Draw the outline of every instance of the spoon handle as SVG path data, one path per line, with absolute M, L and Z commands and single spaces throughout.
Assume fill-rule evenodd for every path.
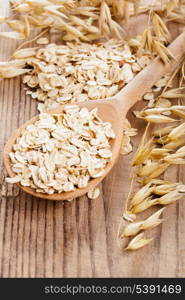
M 177 61 L 180 61 L 185 53 L 185 30 L 174 40 L 168 48 L 173 55 L 176 59 L 176 61 L 172 59 L 169 63 L 165 65 L 159 57 L 157 58 L 134 78 L 133 80 L 116 95 L 116 99 L 120 102 L 120 105 L 126 113 L 138 100 L 141 100 L 143 95 L 165 74 L 173 71 L 178 64 Z M 127 102 L 123 101 L 127 98 Z

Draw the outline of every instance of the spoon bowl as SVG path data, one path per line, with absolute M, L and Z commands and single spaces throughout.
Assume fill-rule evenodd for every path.
M 98 114 L 104 122 L 110 122 L 117 137 L 112 142 L 112 159 L 106 166 L 105 171 L 103 176 L 90 180 L 86 188 L 78 188 L 73 191 L 60 193 L 49 194 L 39 193 L 29 187 L 25 187 L 18 183 L 16 183 L 22 190 L 36 197 L 52 200 L 65 200 L 80 197 L 99 184 L 110 171 L 115 164 L 119 156 L 123 133 L 123 126 L 126 115 L 129 110 L 137 101 L 141 100 L 143 95 L 165 74 L 172 71 L 177 66 L 177 62 L 182 58 L 185 52 L 185 32 L 183 32 L 168 48 L 177 60 L 171 60 L 169 64 L 164 65 L 160 58 L 156 58 L 153 62 L 137 75 L 136 75 L 134 79 L 116 95 L 113 97 L 102 100 L 88 101 L 77 104 L 81 107 L 86 107 L 89 111 L 94 108 L 98 108 Z M 16 140 L 23 132 L 28 125 L 33 123 L 38 120 L 38 116 L 35 116 L 20 127 L 7 142 L 4 149 L 4 164 L 10 177 L 14 177 L 16 175 L 12 170 L 9 155 Z M 56 109 L 48 112 L 52 114 L 60 114 L 67 105 L 63 105 Z
M 102 177 L 91 179 L 88 184 L 87 188 L 76 189 L 70 192 L 49 194 L 41 193 L 36 192 L 35 190 L 29 187 L 23 187 L 20 183 L 16 183 L 21 189 L 30 194 L 36 197 L 51 200 L 67 200 L 75 197 L 79 197 L 83 195 L 96 186 L 109 172 L 112 168 L 116 161 L 114 159 L 114 156 L 117 160 L 119 156 L 119 152 L 121 145 L 123 128 L 122 125 L 124 118 L 117 121 L 117 117 L 118 111 L 116 107 L 115 109 L 114 103 L 115 99 L 110 98 L 109 102 L 100 100 L 90 101 L 79 103 L 79 106 L 88 108 L 88 110 L 92 110 L 94 107 L 98 107 L 98 116 L 104 116 L 103 121 L 111 123 L 117 139 L 113 140 L 111 149 L 112 153 L 112 159 L 106 168 L 105 173 Z M 36 122 L 40 117 L 37 115 L 22 125 L 10 138 L 7 142 L 4 149 L 4 164 L 8 173 L 10 177 L 14 177 L 15 173 L 12 171 L 11 162 L 9 157 L 9 153 L 12 152 L 13 145 L 15 144 L 17 138 L 22 135 L 27 126 L 31 124 Z M 59 114 L 63 112 L 65 105 L 61 105 L 60 107 L 54 110 L 49 111 L 50 114 Z

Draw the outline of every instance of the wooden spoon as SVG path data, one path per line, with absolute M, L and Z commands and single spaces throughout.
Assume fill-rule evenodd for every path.
M 38 193 L 33 189 L 29 187 L 24 187 L 17 183 L 20 188 L 26 192 L 36 197 L 52 200 L 67 200 L 73 198 L 79 197 L 86 193 L 100 183 L 103 179 L 110 171 L 115 164 L 119 156 L 123 133 L 123 128 L 124 120 L 129 109 L 139 100 L 141 100 L 142 97 L 165 73 L 173 71 L 178 62 L 173 60 L 167 65 L 163 64 L 160 58 L 156 58 L 153 62 L 142 71 L 125 87 L 116 95 L 114 97 L 102 100 L 88 101 L 77 104 L 81 107 L 85 107 L 91 110 L 96 107 L 98 108 L 98 115 L 103 119 L 101 120 L 111 122 L 116 135 L 115 139 L 112 143 L 112 160 L 107 165 L 103 176 L 95 179 L 90 180 L 87 187 L 80 189 L 78 188 L 71 192 L 57 193 L 51 195 L 47 194 Z M 4 150 L 4 164 L 10 177 L 16 176 L 15 175 L 11 167 L 11 162 L 8 154 L 12 151 L 12 147 L 16 140 L 22 133 L 28 125 L 38 120 L 38 115 L 27 122 L 18 129 L 8 141 Z M 185 31 L 169 46 L 169 49 L 179 62 L 185 52 Z M 56 109 L 49 112 L 50 113 L 61 113 L 65 105 L 63 105 Z

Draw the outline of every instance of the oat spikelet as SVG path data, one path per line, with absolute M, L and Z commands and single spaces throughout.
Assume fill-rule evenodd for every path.
M 138 204 L 132 207 L 131 211 L 133 214 L 137 214 L 142 212 L 153 206 L 157 204 L 157 200 L 155 198 L 153 201 L 152 197 L 148 197 Z
M 20 68 L 18 69 L 25 67 L 26 65 L 26 60 L 24 59 L 14 59 L 16 60 L 12 60 L 8 62 L 0 62 L 0 72 L 3 71 L 5 71 L 9 69 L 16 68 Z
M 151 187 L 152 182 L 150 182 L 144 186 L 138 191 L 135 194 L 132 198 L 131 201 L 131 205 L 134 206 L 138 204 L 143 201 L 143 200 L 151 195 L 153 191 L 153 187 Z
M 153 21 L 153 26 L 155 34 L 159 41 L 166 42 L 170 42 L 171 38 L 170 33 L 167 28 L 165 24 L 158 14 L 153 12 L 152 23 Z
M 153 179 L 159 176 L 165 172 L 168 167 L 169 167 L 171 163 L 167 162 L 163 162 L 165 163 L 162 163 L 158 165 L 159 167 L 154 170 L 153 169 L 153 173 L 152 171 L 148 177 L 145 177 L 147 178 L 143 181 L 145 182 L 146 182 L 146 183 L 152 179 Z
M 185 135 L 185 122 L 181 124 L 173 129 L 172 130 L 168 135 L 168 138 L 172 140 L 176 140 L 184 135 Z
M 164 46 L 162 42 L 159 41 L 154 39 L 153 42 L 153 51 L 157 53 L 160 57 L 164 64 L 168 64 L 172 58 L 173 59 L 176 60 L 176 59 L 173 55 L 168 49 L 168 48 Z
M 179 191 L 177 190 L 173 190 L 175 191 L 172 191 L 161 197 L 156 200 L 158 204 L 165 205 L 167 205 L 172 203 L 180 199 L 184 196 L 184 193 L 179 193 Z
M 185 146 L 184 146 L 180 148 L 175 152 L 178 154 L 182 154 L 180 153 L 184 154 L 185 152 Z
M 105 3 L 107 2 L 103 1 L 102 2 L 100 10 L 99 25 L 99 29 L 101 33 L 101 34 L 105 34 L 109 36 L 110 36 L 111 32 L 115 34 L 115 36 L 119 39 L 121 39 L 121 32 L 123 32 L 123 30 L 121 26 L 113 20 L 112 19 L 111 12 L 109 6 Z
M 165 208 L 163 208 L 159 210 L 153 214 L 144 221 L 142 226 L 142 230 L 152 229 L 153 228 L 159 225 L 163 220 L 159 218 L 162 213 L 163 212 Z
M 156 108 L 145 109 L 142 113 L 143 116 L 148 115 L 152 115 L 157 114 L 157 115 L 162 113 L 167 112 L 171 109 L 167 107 L 154 107 Z
M 184 149 L 183 151 L 174 153 L 173 154 L 169 154 L 165 156 L 164 160 L 168 160 L 168 159 L 172 160 L 178 158 L 183 158 L 185 155 Z
M 150 243 L 153 239 L 154 238 L 146 239 L 142 237 L 144 237 L 144 233 L 141 233 L 139 234 L 130 241 L 128 245 L 125 249 L 126 250 L 136 250 L 141 248 L 145 246 Z
M 162 219 L 159 218 L 161 214 L 164 210 L 166 208 L 162 208 L 150 216 L 150 217 L 143 221 L 140 221 L 129 224 L 125 227 L 124 231 L 121 237 L 127 237 L 136 235 L 142 230 L 146 230 L 151 229 L 161 224 L 162 220 Z
M 156 148 L 152 150 L 150 154 L 149 158 L 154 159 L 161 159 L 165 157 L 167 153 L 171 150 L 170 149 L 160 148 Z
M 164 164 L 163 164 L 158 161 L 152 161 L 151 163 L 144 166 L 140 168 L 140 170 L 138 172 L 138 176 L 140 177 L 144 177 L 149 176 L 153 174 L 154 174 L 154 172 L 158 173 L 163 170 L 163 167 L 165 171 L 166 168 L 164 168 L 168 165 Z M 157 177 L 156 175 L 155 177 Z
M 2 71 L 0 71 L 0 79 L 1 77 L 4 78 L 11 78 L 19 76 L 29 72 L 31 70 L 27 69 L 20 69 L 16 68 L 18 69 L 14 68 L 16 69 L 10 69 Z
M 185 98 L 185 92 L 184 94 L 185 90 L 185 87 L 179 87 L 181 88 L 171 89 L 169 90 L 164 93 L 163 92 L 163 97 L 168 98 L 173 98 L 171 99 L 176 98 Z
M 181 158 L 176 158 L 172 157 L 172 159 L 169 155 L 168 157 L 164 158 L 165 161 L 173 165 L 176 165 L 185 164 L 185 160 Z
M 146 128 L 141 141 L 137 151 L 136 152 L 133 159 L 132 163 L 133 167 L 135 165 L 137 165 L 137 163 L 139 160 L 140 158 L 140 161 L 142 157 L 143 159 L 143 148 L 145 152 L 145 148 L 144 146 L 148 130 L 149 126 L 149 124 L 147 124 Z M 146 149 L 147 154 L 148 153 L 148 149 Z
M 158 115 L 159 114 L 155 115 L 147 115 L 141 118 L 148 122 L 157 124 L 166 123 L 178 121 L 174 119 L 163 115 Z
M 171 132 L 171 131 L 175 126 L 176 125 L 172 125 L 168 126 L 155 130 L 154 129 L 153 136 L 157 137 L 161 137 L 166 135 Z
M 154 194 L 159 195 L 164 195 L 172 191 L 176 188 L 178 184 L 176 183 L 172 183 L 168 184 L 162 184 L 158 186 L 154 187 L 153 192 Z
M 152 149 L 153 143 L 153 139 L 149 140 L 145 145 L 142 146 L 144 147 L 139 147 L 139 148 L 133 159 L 132 164 L 134 166 L 138 165 L 142 163 L 147 160 L 147 159 L 149 156 Z
M 124 219 L 129 222 L 133 222 L 136 218 L 136 215 L 129 211 L 124 211 L 123 216 L 122 215 L 123 219 Z
M 148 26 L 147 27 L 143 33 L 142 38 L 142 47 L 147 50 L 151 52 L 157 53 L 163 62 L 165 64 L 170 63 L 168 62 L 172 59 L 176 60 L 176 59 L 166 46 L 165 44 L 169 43 L 171 39 L 170 34 L 165 24 L 158 14 L 153 12 L 154 11 L 150 11 L 149 18 Z M 151 19 L 153 24 L 154 34 L 152 34 L 152 30 Z
M 13 53 L 12 57 L 16 59 L 21 59 L 25 58 L 34 57 L 36 54 L 36 49 L 38 48 L 25 48 L 20 50 L 19 50 Z
M 25 38 L 28 38 L 30 36 L 30 32 L 31 30 L 29 20 L 27 15 L 25 15 L 24 18 L 25 23 L 25 27 L 24 32 Z
M 9 27 L 13 30 L 15 30 L 15 31 L 23 34 L 24 36 L 25 26 L 25 25 L 23 21 L 18 20 L 14 19 L 16 20 L 11 20 L 6 22 Z
M 148 25 L 144 32 L 142 36 L 142 40 L 141 43 L 143 48 L 150 51 L 151 53 L 152 51 L 152 49 L 153 39 L 151 31 L 151 27 Z
M 175 109 L 171 108 L 171 110 L 173 113 L 174 114 L 181 118 L 185 119 L 185 111 L 183 111 L 179 109 Z
M 20 40 L 25 39 L 25 35 L 21 33 L 17 32 L 0 32 L 0 36 L 8 38 Z
M 175 149 L 184 144 L 185 144 L 185 139 L 183 138 L 177 138 L 179 139 L 175 139 L 171 141 L 169 141 L 169 138 L 167 143 L 165 143 L 164 147 L 167 149 Z
M 127 225 L 124 230 L 123 235 L 122 233 L 121 238 L 132 236 L 137 235 L 139 232 L 140 231 L 142 230 L 143 221 L 138 221 L 140 222 L 135 222 Z
M 128 194 L 123 206 L 123 216 L 122 214 L 123 219 L 127 220 L 128 222 L 129 218 L 131 222 L 136 218 L 134 214 L 130 211 L 128 209 L 128 205 L 129 201 L 133 186 L 135 175 L 135 174 L 133 171 L 130 184 Z

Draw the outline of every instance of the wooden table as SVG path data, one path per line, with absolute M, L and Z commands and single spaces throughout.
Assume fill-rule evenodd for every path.
M 20 78 L 4 80 L 0 82 L 0 112 L 1 116 L 0 143 L 0 166 L 1 170 L 0 177 L 0 277 L 7 277 L 173 277 L 185 277 L 185 202 L 182 200 L 168 207 L 163 216 L 166 220 L 163 224 L 152 231 L 152 235 L 155 239 L 150 245 L 136 252 L 125 252 L 117 246 L 117 232 L 122 210 L 123 202 L 127 195 L 130 179 L 130 163 L 132 155 L 121 157 L 109 176 L 105 179 L 101 187 L 101 196 L 95 200 L 90 200 L 85 196 L 70 202 L 61 202 L 47 201 L 34 198 L 19 190 L 16 186 L 8 185 L 5 182 L 6 173 L 2 161 L 2 153 L 5 142 L 17 127 L 37 113 L 37 103 L 25 95 L 24 87 Z M 10 55 L 17 46 L 11 40 L 0 38 L 0 51 L 2 59 Z M 185 181 L 185 173 L 183 167 L 178 168 L 174 167 L 167 171 L 165 177 L 175 181 Z M 131 117 L 133 127 L 137 127 L 141 133 L 144 123 L 140 121 L 136 121 Z M 6 11 L 7 0 L 0 2 L 1 15 Z M 132 139 L 136 148 L 140 135 Z

